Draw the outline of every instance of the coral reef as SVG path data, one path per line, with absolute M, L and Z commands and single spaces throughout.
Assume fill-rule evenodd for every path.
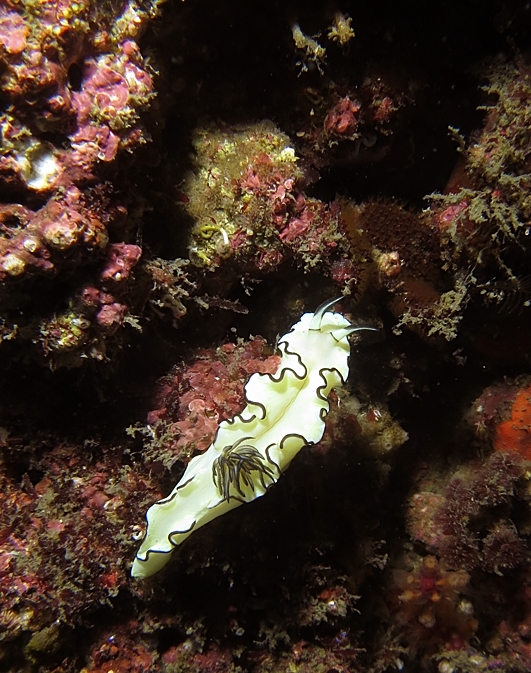
M 90 2 L 64 2 L 60 3 L 29 3 L 25 12 L 20 3 L 9 3 L 0 9 L 0 42 L 1 86 L 4 105 L 0 120 L 0 192 L 3 196 L 0 231 L 0 309 L 4 328 L 11 341 L 39 344 L 41 353 L 53 366 L 82 364 L 84 358 L 104 359 L 106 351 L 105 343 L 121 326 L 128 308 L 126 296 L 132 269 L 140 258 L 141 250 L 133 241 L 138 223 L 130 212 L 131 206 L 138 209 L 140 202 L 126 182 L 118 181 L 117 156 L 135 152 L 152 138 L 143 121 L 154 100 L 153 74 L 135 41 L 158 12 L 157 3 L 143 8 L 134 1 L 114 8 Z M 83 299 L 90 292 L 88 304 Z
M 335 202 L 328 204 L 302 193 L 307 180 L 291 141 L 271 123 L 262 122 L 253 126 L 232 128 L 211 126 L 197 129 L 194 144 L 196 169 L 186 178 L 182 186 L 183 198 L 182 207 L 194 222 L 188 249 L 192 263 L 212 269 L 229 264 L 239 272 L 254 276 L 277 270 L 283 262 L 292 258 L 307 271 L 314 270 L 330 275 L 332 267 L 345 257 L 344 234 L 338 206 Z M 347 285 L 356 286 L 358 279 L 353 266 Z
M 410 531 L 413 538 L 423 542 L 436 551 L 449 568 L 470 570 L 480 568 L 487 572 L 501 574 L 519 565 L 526 557 L 526 541 L 520 535 L 513 518 L 519 515 L 518 502 L 527 499 L 526 483 L 527 475 L 527 465 L 500 453 L 494 453 L 480 466 L 465 466 L 452 476 L 442 494 L 421 490 L 413 496 L 410 506 Z M 526 530 L 525 525 L 517 517 L 516 522 L 521 529 Z
M 518 242 L 526 233 L 529 214 L 526 195 L 529 188 L 526 177 L 531 149 L 528 144 L 527 127 L 531 89 L 529 67 L 520 59 L 510 64 L 499 62 L 492 65 L 487 73 L 488 83 L 483 87 L 487 101 L 483 108 L 487 112 L 485 124 L 478 138 L 474 139 L 466 153 L 465 166 L 456 171 L 447 188 L 448 194 L 437 200 L 436 221 L 441 231 L 443 242 L 448 249 L 446 261 L 451 264 L 459 263 L 461 256 L 466 256 L 479 266 L 495 265 L 507 275 L 497 280 L 511 280 L 514 276 L 507 264 L 507 252 L 501 247 L 505 241 Z
M 450 572 L 433 556 L 426 556 L 411 571 L 395 570 L 393 574 L 394 586 L 401 592 L 398 596 L 399 604 L 397 622 L 406 634 L 411 648 L 437 651 L 442 645 L 447 649 L 463 649 L 470 640 L 477 628 L 477 621 L 473 616 L 473 607 L 470 602 L 460 597 L 471 579 L 466 571 Z
M 57 639 L 61 640 L 58 624 L 77 622 L 86 611 L 109 603 L 128 582 L 125 563 L 128 554 L 115 554 L 117 543 L 124 549 L 133 544 L 139 513 L 134 502 L 134 494 L 150 488 L 145 477 L 122 463 L 121 452 L 108 449 L 101 452 L 87 439 L 85 455 L 75 455 L 69 445 L 47 446 L 45 455 L 37 462 L 36 455 L 44 446 L 24 446 L 20 438 L 6 437 L 3 444 L 8 454 L 2 465 L 1 564 L 0 591 L 2 595 L 1 627 L 3 632 L 1 652 L 2 661 L 9 662 L 11 644 L 20 634 L 33 633 L 28 646 L 36 659 L 40 648 L 47 653 Z M 21 481 L 9 476 L 10 466 L 19 451 L 35 455 L 33 483 L 26 472 Z M 49 641 L 46 645 L 37 645 L 38 634 Z M 93 452 L 93 457 L 88 461 L 87 452 Z
M 199 353 L 195 362 L 187 367 L 177 366 L 159 382 L 156 398 L 158 408 L 148 412 L 149 434 L 143 456 L 148 465 L 159 463 L 170 469 L 177 460 L 186 464 L 194 453 L 206 450 L 211 444 L 220 422 L 234 416 L 244 405 L 244 385 L 252 374 L 257 372 L 274 374 L 280 362 L 279 355 L 266 355 L 267 345 L 262 338 L 258 337 L 248 343 L 226 344 L 213 351 L 206 350 Z
M 530 443 L 531 377 L 530 183 L 531 13 L 513 0 L 383 3 L 249 3 L 242 0 L 4 0 L 0 9 L 0 668 L 15 673 L 191 673 L 484 673 L 523 673 L 531 669 L 531 481 Z M 193 460 L 208 450 L 220 426 L 246 407 L 244 385 L 257 373 L 276 375 L 280 360 L 277 340 L 308 311 L 339 296 L 336 308 L 350 325 L 377 329 L 352 335 L 346 384 L 327 391 L 330 407 L 321 441 L 304 447 L 270 493 L 194 531 L 153 579 L 131 578 L 132 560 L 146 533 L 146 508 L 169 494 Z M 230 494 L 232 444 L 212 474 Z M 305 438 L 310 410 L 300 409 L 293 420 L 295 442 Z M 238 467 L 253 472 L 253 452 L 243 443 Z M 314 352 L 323 381 L 330 371 Z M 290 389 L 281 376 L 279 392 Z
M 524 238 L 529 234 L 528 174 L 529 156 L 531 152 L 527 131 L 527 122 L 531 97 L 529 66 L 520 57 L 512 62 L 494 61 L 484 74 L 488 81 L 483 87 L 486 102 L 479 108 L 486 112 L 485 123 L 480 133 L 473 137 L 467 148 L 464 138 L 454 129 L 463 156 L 457 163 L 444 192 L 432 195 L 427 215 L 434 227 L 439 231 L 444 268 L 454 273 L 457 299 L 447 310 L 457 321 L 471 298 L 479 294 L 488 305 L 510 313 L 526 305 L 528 291 L 523 279 L 529 261 Z
M 442 333 L 446 336 L 455 335 L 455 324 L 445 322 L 444 308 L 445 302 L 444 286 L 440 264 L 440 242 L 436 232 L 419 214 L 398 203 L 381 201 L 370 201 L 358 206 L 350 202 L 343 205 L 342 212 L 346 228 L 354 250 L 358 249 L 365 250 L 369 259 L 368 273 L 374 276 L 373 284 L 388 293 L 388 308 L 398 320 L 395 332 L 400 332 L 400 326 L 407 324 L 424 336 Z

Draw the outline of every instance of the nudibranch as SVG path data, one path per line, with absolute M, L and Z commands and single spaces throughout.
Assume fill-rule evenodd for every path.
M 221 422 L 214 441 L 204 453 L 192 459 L 182 477 L 169 496 L 157 502 L 148 509 L 146 534 L 132 566 L 132 577 L 145 578 L 159 571 L 168 561 L 174 549 L 194 531 L 231 510 L 264 495 L 276 482 L 302 447 L 320 442 L 325 430 L 325 418 L 329 410 L 328 396 L 333 388 L 345 383 L 348 375 L 348 361 L 350 350 L 348 336 L 355 331 L 374 328 L 352 326 L 344 316 L 329 310 L 339 298 L 322 304 L 313 314 L 306 313 L 277 344 L 282 359 L 275 375 L 258 373 L 252 375 L 245 386 L 246 407 L 235 418 Z

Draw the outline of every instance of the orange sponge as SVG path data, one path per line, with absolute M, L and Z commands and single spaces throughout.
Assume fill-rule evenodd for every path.
M 531 460 L 531 384 L 519 391 L 512 405 L 510 419 L 502 422 L 497 426 L 494 441 L 494 448 L 500 451 L 518 454 L 527 459 Z

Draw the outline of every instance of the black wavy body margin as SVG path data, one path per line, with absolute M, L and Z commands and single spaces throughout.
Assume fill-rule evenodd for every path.
M 297 380 L 302 381 L 308 376 L 308 368 L 304 364 L 297 353 L 292 353 L 284 349 L 284 352 L 289 355 L 296 355 L 300 363 L 304 370 L 304 374 L 300 375 L 291 367 L 282 367 L 280 374 L 276 379 L 274 375 L 267 373 L 260 373 L 260 376 L 268 377 L 272 383 L 280 383 L 284 378 L 288 372 L 291 372 Z M 267 410 L 264 404 L 249 398 L 244 389 L 244 398 L 247 405 L 251 404 L 260 408 L 263 414 L 258 420 L 262 421 L 266 418 Z M 243 419 L 241 413 L 235 415 L 232 419 L 228 419 L 224 421 L 227 425 L 232 426 L 238 420 L 243 424 L 253 422 L 257 417 L 255 413 L 249 419 Z M 212 443 L 215 444 L 217 439 L 217 434 Z
M 198 520 L 194 520 L 191 525 L 187 529 L 180 531 L 171 531 L 167 537 L 168 541 L 172 548 L 166 551 L 160 550 L 148 549 L 145 556 L 145 559 L 141 559 L 137 553 L 135 558 L 141 563 L 147 563 L 151 554 L 170 554 L 178 547 L 180 543 L 175 543 L 171 540 L 171 536 L 176 535 L 183 534 L 191 532 L 194 528 Z M 155 505 L 159 503 L 157 502 Z
M 304 363 L 299 353 L 289 350 L 286 338 L 296 330 L 294 325 L 284 336 L 278 345 L 284 345 L 283 354 L 295 356 L 305 372 L 300 377 L 292 367 L 283 367 L 278 378 L 267 372 L 260 375 L 269 377 L 273 383 L 280 383 L 288 371 L 291 371 L 295 378 L 302 382 L 308 375 L 308 368 Z M 194 520 L 188 529 L 181 531 L 171 531 L 166 538 L 171 546 L 167 551 L 148 549 L 143 560 L 137 554 L 135 558 L 141 563 L 147 563 L 151 554 L 170 554 L 181 544 L 173 542 L 172 536 L 192 532 L 198 520 Z M 322 391 L 329 385 L 323 372 L 336 372 L 340 379 L 341 384 L 345 385 L 345 380 L 339 371 L 334 368 L 323 368 L 318 371 L 325 384 L 317 387 L 316 394 L 322 401 L 327 402 L 327 408 L 320 408 L 319 413 L 320 419 L 324 422 L 330 408 L 327 397 L 323 396 Z M 177 496 L 179 491 L 193 481 L 195 475 L 183 483 L 176 486 L 167 498 L 156 502 L 152 507 L 158 504 L 168 504 Z M 278 445 L 281 450 L 287 439 L 291 437 L 298 437 L 304 442 L 303 446 L 311 446 L 316 442 L 308 442 L 304 436 L 297 433 L 289 433 L 282 438 Z M 258 417 L 254 414 L 248 419 L 243 419 L 240 413 L 225 421 L 230 427 L 238 420 L 243 424 L 252 422 Z M 267 411 L 265 405 L 260 402 L 254 402 L 248 398 L 244 388 L 244 398 L 247 404 L 253 404 L 262 410 L 263 416 L 260 420 L 266 419 Z M 282 473 L 277 463 L 270 458 L 269 451 L 275 444 L 269 444 L 265 451 L 268 461 L 276 467 L 280 477 Z M 246 505 L 249 501 L 240 499 L 236 495 L 232 498 Z M 266 488 L 266 492 L 277 482 L 273 482 Z M 327 302 L 326 302 L 314 312 L 314 316 Z M 335 341 L 341 342 L 330 332 Z M 212 443 L 216 444 L 217 434 Z M 149 528 L 146 512 L 145 519 Z

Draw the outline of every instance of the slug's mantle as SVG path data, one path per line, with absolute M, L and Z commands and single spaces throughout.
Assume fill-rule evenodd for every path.
M 233 419 L 221 422 L 216 437 L 207 451 L 191 460 L 182 478 L 170 494 L 150 507 L 146 515 L 148 525 L 146 535 L 133 563 L 132 577 L 145 578 L 161 569 L 168 561 L 173 550 L 194 531 L 222 514 L 264 495 L 289 466 L 293 458 L 303 447 L 320 441 L 325 431 L 325 418 L 329 410 L 328 396 L 332 388 L 345 382 L 348 375 L 349 335 L 355 331 L 372 328 L 354 327 L 340 314 L 328 311 L 337 299 L 325 303 L 312 314 L 305 314 L 277 344 L 283 358 L 275 375 L 257 373 L 251 376 L 245 387 L 247 406 Z

